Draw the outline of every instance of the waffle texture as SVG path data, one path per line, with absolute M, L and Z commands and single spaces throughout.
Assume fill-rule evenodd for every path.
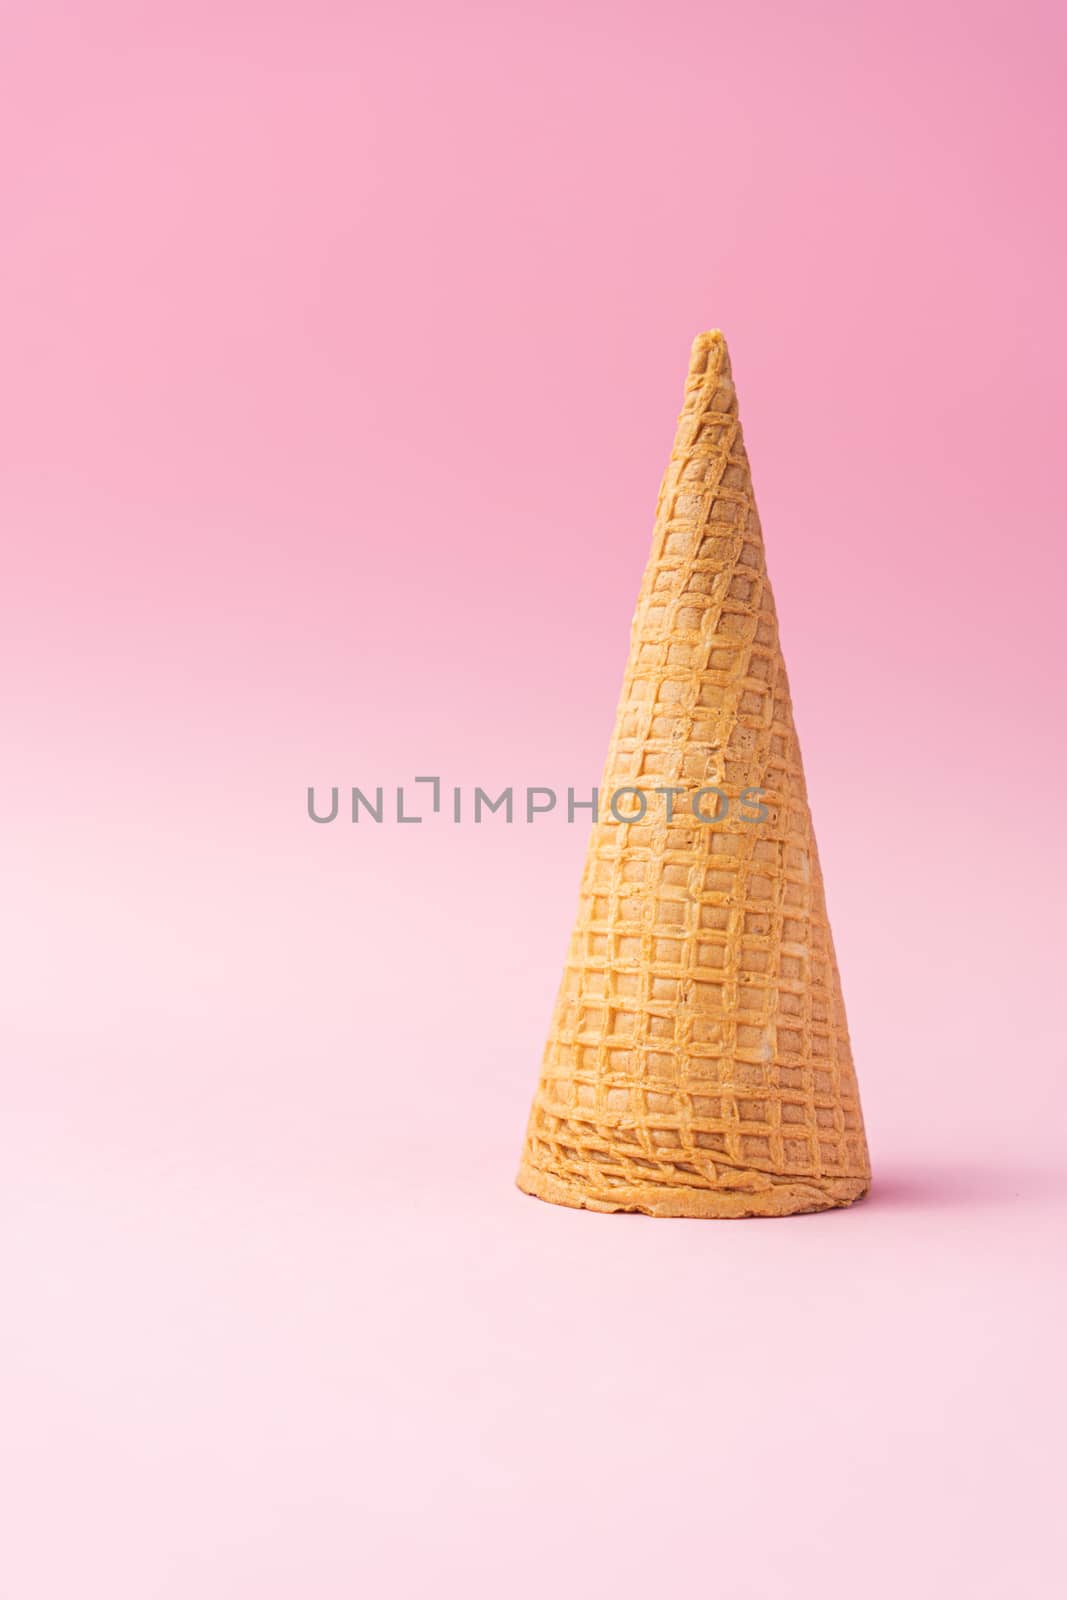
M 843 1003 L 774 607 L 725 340 L 716 330 L 695 342 L 673 452 L 660 492 L 653 545 L 633 623 L 629 659 L 583 875 L 579 908 L 522 1154 L 518 1186 L 547 1201 L 602 1211 L 639 1211 L 658 1216 L 728 1217 L 784 1215 L 850 1204 L 869 1188 L 869 1163 Z M 617 821 L 607 802 L 622 789 L 640 789 L 650 801 L 641 820 Z M 714 825 L 696 820 L 691 804 L 698 790 L 713 786 L 722 793 L 697 800 L 702 815 L 726 814 Z M 639 800 L 620 796 L 619 812 L 638 811 Z

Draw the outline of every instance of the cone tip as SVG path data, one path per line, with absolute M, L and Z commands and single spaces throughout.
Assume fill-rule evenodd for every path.
M 721 376 L 729 377 L 731 368 L 729 353 L 725 337 L 720 329 L 713 329 L 698 334 L 692 344 L 689 366 L 689 378 L 691 383 L 703 386 L 709 379 Z

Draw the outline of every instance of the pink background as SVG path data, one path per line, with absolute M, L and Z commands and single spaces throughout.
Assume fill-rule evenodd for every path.
M 709 1593 L 736 1599 L 1053 1595 L 1060 1565 L 1064 1175 L 1064 741 L 1062 8 L 1052 3 L 534 4 L 35 3 L 4 7 L 2 384 L 3 982 L 2 988 L 3 1600 L 249 1600 Z M 729 335 L 785 640 L 876 1170 L 874 1197 L 851 1213 L 747 1225 L 597 1218 L 520 1196 L 512 1178 L 575 901 L 586 827 L 312 827 L 304 789 L 441 775 L 464 786 L 597 781 L 692 335 L 714 325 Z

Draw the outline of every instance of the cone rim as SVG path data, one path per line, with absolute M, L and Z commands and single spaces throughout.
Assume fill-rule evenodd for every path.
M 777 1182 L 750 1190 L 673 1186 L 661 1183 L 635 1183 L 610 1188 L 567 1178 L 533 1164 L 524 1155 L 516 1179 L 517 1188 L 531 1197 L 564 1207 L 614 1214 L 638 1213 L 652 1217 L 738 1220 L 808 1214 L 851 1207 L 870 1192 L 869 1176 L 818 1180 L 800 1178 Z

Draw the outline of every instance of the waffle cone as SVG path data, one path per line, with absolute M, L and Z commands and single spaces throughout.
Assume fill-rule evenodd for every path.
M 584 871 L 578 913 L 517 1176 L 520 1188 L 550 1202 L 602 1211 L 638 1211 L 657 1216 L 727 1217 L 784 1215 L 850 1204 L 869 1188 L 869 1163 L 843 1003 L 763 544 L 725 341 L 714 331 L 695 340 L 674 447 L 659 496 L 652 552 L 640 590 L 623 688 Z M 692 809 L 695 792 L 711 785 L 729 802 L 722 822 L 699 822 Z M 610 796 L 636 787 L 649 801 L 642 820 L 619 821 L 609 808 Z M 724 800 L 715 794 L 696 802 L 704 816 L 723 812 Z M 619 812 L 637 811 L 637 797 L 618 797 Z M 677 789 L 667 818 L 666 787 Z

